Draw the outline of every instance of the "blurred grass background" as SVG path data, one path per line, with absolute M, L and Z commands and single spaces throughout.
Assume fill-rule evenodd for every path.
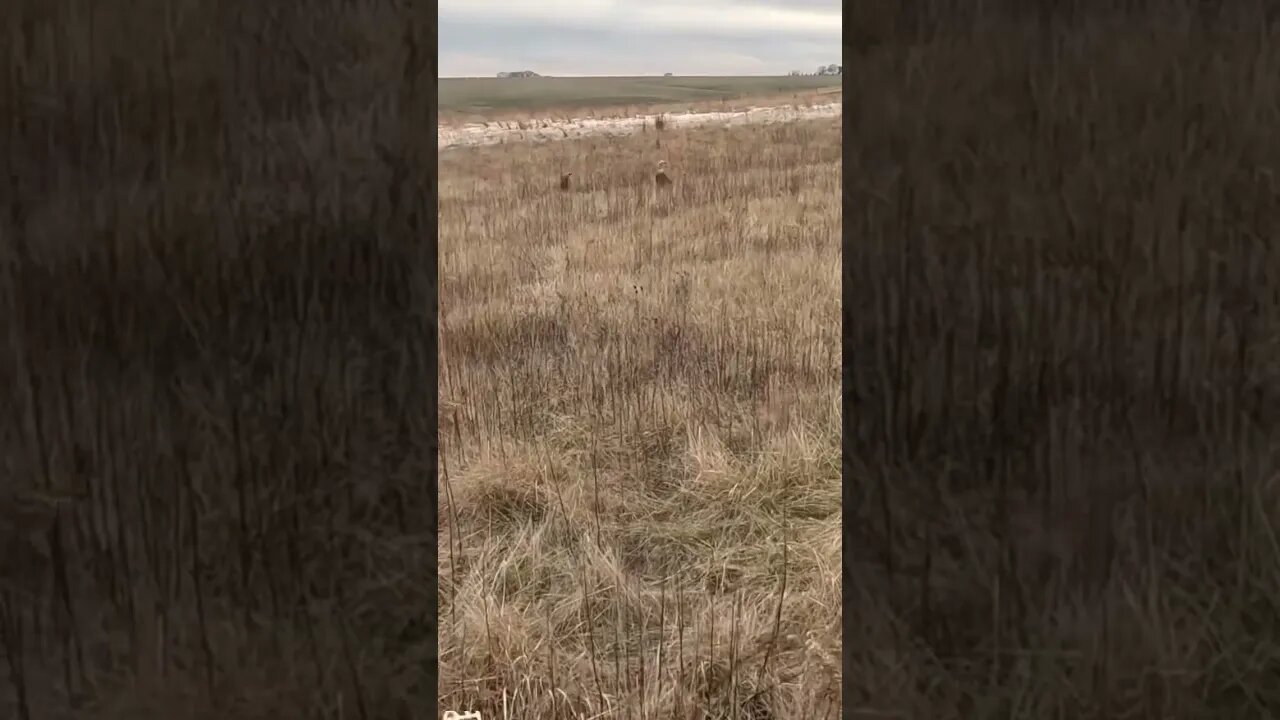
M 846 469 L 846 711 L 857 717 L 1008 718 L 1229 718 L 1270 716 L 1280 704 L 1277 692 L 1280 487 L 1276 439 L 1280 414 L 1280 257 L 1276 257 L 1280 53 L 1274 8 L 1260 3 L 1058 3 L 1025 6 L 912 2 L 847 5 L 846 23 L 856 30 L 846 72 L 845 145 L 845 277 Z
M 0 713 L 19 718 L 82 717 L 413 717 L 434 704 L 434 593 L 425 591 L 434 570 L 434 275 L 432 150 L 421 128 L 433 122 L 434 45 L 428 20 L 409 5 L 311 0 L 291 4 L 144 0 L 110 4 L 62 0 L 8 3 L 0 13 L 0 183 L 0 317 L 4 318 L 0 367 L 0 529 L 5 561 L 0 581 L 0 643 L 8 673 L 0 688 Z

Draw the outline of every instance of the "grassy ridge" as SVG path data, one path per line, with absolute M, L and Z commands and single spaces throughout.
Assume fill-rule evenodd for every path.
M 1280 281 L 1277 123 L 1280 119 L 1280 29 L 1261 9 L 1228 8 L 1208 22 L 1208 7 L 1162 3 L 1148 11 L 1062 13 L 1049 24 L 998 17 L 932 34 L 882 38 L 845 77 L 858 104 L 846 108 L 846 369 L 849 387 L 846 529 L 848 658 L 854 717 L 1007 718 L 1232 718 L 1270 715 L 1280 703 L 1273 671 L 1280 661 L 1280 630 L 1273 599 L 1280 594 L 1280 490 L 1275 440 L 1280 429 Z
M 482 114 L 488 110 L 543 109 L 569 109 L 619 105 L 693 102 L 808 91 L 840 87 L 840 77 L 617 77 L 501 79 L 495 78 L 442 78 L 439 82 L 439 106 L 442 112 L 462 112 Z

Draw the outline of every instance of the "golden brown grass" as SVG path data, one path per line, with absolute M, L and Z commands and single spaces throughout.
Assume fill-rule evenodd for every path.
M 440 157 L 441 400 L 440 707 L 514 718 L 833 718 L 839 713 L 840 581 L 838 266 L 840 127 L 832 120 L 665 132 L 658 151 L 653 130 L 624 139 L 604 138 L 450 151 Z M 652 171 L 659 159 L 668 160 L 674 187 L 658 195 Z M 575 172 L 570 193 L 555 189 L 559 171 Z
M 432 639 L 433 495 L 434 356 L 429 142 L 418 130 L 430 122 L 430 26 L 389 4 L 310 0 L 282 5 L 247 2 L 19 2 L 0 11 L 0 502 L 0 718 L 362 718 L 420 718 L 436 699 L 430 675 Z
M 1275 253 L 1280 221 L 1280 28 L 1262 12 L 1228 4 L 1211 25 L 1212 2 L 1189 9 L 1157 2 L 1149 12 L 1066 12 L 1091 3 L 1063 3 L 1053 25 L 1001 19 L 880 46 L 848 66 L 847 89 L 859 101 L 846 107 L 846 369 L 849 379 L 847 502 L 846 672 L 854 718 L 1271 718 L 1280 706 L 1280 633 L 1276 601 L 1280 594 L 1280 455 L 1280 257 Z

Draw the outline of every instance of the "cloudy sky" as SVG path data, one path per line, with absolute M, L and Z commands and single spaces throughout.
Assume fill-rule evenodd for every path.
M 780 75 L 794 69 L 812 73 L 820 65 L 840 62 L 841 4 L 836 0 L 439 0 L 439 72 L 441 77 L 491 77 L 501 71 L 529 69 L 544 75 L 659 75 L 667 71 L 679 75 Z

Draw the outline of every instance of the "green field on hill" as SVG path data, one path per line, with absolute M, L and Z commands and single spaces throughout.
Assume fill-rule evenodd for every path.
M 681 103 L 840 88 L 841 76 L 765 76 L 761 77 L 658 77 L 514 78 L 440 78 L 438 93 L 439 110 L 443 112 L 478 113 L 494 110 L 535 109 L 553 107 L 592 107 L 633 104 Z

